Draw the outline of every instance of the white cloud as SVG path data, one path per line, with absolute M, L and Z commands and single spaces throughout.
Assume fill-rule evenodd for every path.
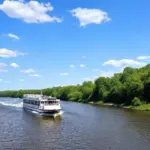
M 86 66 L 84 64 L 80 64 L 80 67 L 83 68 Z
M 66 76 L 70 74 L 67 73 L 60 73 L 61 76 Z
M 62 85 L 59 84 L 55 84 L 57 85 L 53 85 L 52 87 L 58 87 Z
M 20 39 L 17 35 L 10 33 L 9 32 L 8 37 L 18 40 L 20 40 Z
M 139 60 L 150 60 L 150 56 L 140 56 L 136 58 Z
M 95 79 L 99 77 L 98 76 L 94 76 L 91 78 Z
M 77 20 L 78 18 L 80 22 L 80 26 L 85 26 L 89 24 L 101 24 L 103 22 L 107 22 L 111 20 L 108 16 L 108 13 L 103 11 L 99 9 L 95 9 L 81 8 L 80 7 L 72 10 L 71 9 L 72 16 L 77 18 Z
M 54 16 L 50 16 L 48 13 L 54 10 L 53 5 L 52 7 L 51 3 L 41 3 L 37 1 L 33 0 L 31 0 L 28 2 L 24 2 L 24 0 L 4 0 L 2 4 L 0 4 L 0 10 L 4 12 L 7 16 L 12 17 L 10 18 L 20 19 L 27 23 L 37 23 L 54 22 L 61 22 L 61 19 Z
M 4 83 L 11 83 L 11 81 L 4 81 Z
M 116 73 L 118 72 L 108 71 L 100 71 L 100 76 L 103 77 L 110 77 L 114 76 L 115 72 Z
M 8 70 L 4 69 L 0 69 L 0 72 L 8 72 Z
M 110 77 L 114 76 L 115 73 L 119 73 L 118 72 L 104 71 L 100 71 L 100 75 L 98 76 L 96 76 L 81 78 L 85 81 L 93 81 L 99 77 Z
M 0 63 L 0 67 L 4 67 L 9 66 L 5 63 Z
M 14 68 L 18 68 L 19 66 L 19 65 L 15 63 L 11 63 L 10 66 Z
M 20 82 L 24 82 L 24 79 L 20 79 Z
M 99 72 L 101 70 L 97 69 L 94 69 L 91 71 L 95 72 Z
M 87 56 L 82 56 L 83 59 L 87 58 L 85 57 Z
M 23 53 L 11 50 L 9 50 L 5 48 L 0 48 L 0 57 L 7 58 L 12 57 L 16 57 L 20 55 L 22 55 L 23 57 L 24 53 Z
M 40 77 L 42 75 L 36 74 L 32 74 L 28 76 L 36 77 Z
M 71 68 L 75 68 L 75 65 L 71 64 L 70 67 Z
M 94 80 L 98 77 L 96 76 L 97 77 L 94 76 L 90 78 L 88 77 L 82 78 L 83 81 L 90 81 L 94 82 Z M 79 83 L 82 84 L 84 82 Z
M 82 79 L 85 81 L 91 81 L 93 79 L 86 77 Z
M 145 63 L 136 61 L 132 59 L 123 59 L 119 60 L 108 60 L 106 63 L 105 61 L 103 65 L 105 66 L 108 65 L 115 67 L 120 67 L 133 66 L 141 66 L 145 65 Z
M 29 69 L 23 70 L 19 71 L 21 72 L 26 73 L 34 73 L 35 72 L 34 69 L 30 68 Z

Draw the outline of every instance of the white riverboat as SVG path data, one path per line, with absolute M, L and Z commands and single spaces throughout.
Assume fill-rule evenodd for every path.
M 60 100 L 50 96 L 45 96 L 41 94 L 42 95 L 34 94 L 25 94 L 23 97 L 23 108 L 28 110 L 37 112 L 38 113 L 45 114 L 49 114 L 53 115 L 60 114 L 61 112 Z

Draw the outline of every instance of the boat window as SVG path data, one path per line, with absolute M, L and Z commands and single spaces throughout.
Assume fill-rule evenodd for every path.
M 39 103 L 44 104 L 44 102 L 42 101 Z

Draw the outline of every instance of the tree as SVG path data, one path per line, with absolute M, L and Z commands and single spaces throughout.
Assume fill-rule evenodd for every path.
M 71 93 L 68 95 L 69 100 L 72 101 L 81 102 L 82 100 L 82 93 L 78 91 L 75 91 Z
M 91 81 L 87 81 L 89 82 L 83 82 L 82 86 L 81 87 L 82 96 L 82 100 L 87 102 L 88 101 L 89 101 L 93 93 L 95 86 L 95 84 Z
M 132 105 L 135 106 L 140 106 L 142 104 L 139 98 L 135 97 L 132 101 Z
M 145 82 L 144 87 L 144 95 L 146 99 L 147 102 L 150 102 L 150 79 L 149 77 L 148 81 Z
M 131 100 L 135 97 L 141 97 L 143 94 L 143 85 L 141 81 L 136 81 L 138 82 L 133 81 L 129 83 L 126 83 L 125 87 L 127 92 L 127 98 L 126 102 L 127 104 L 131 104 Z
M 98 100 L 103 100 L 104 102 L 109 93 L 109 91 L 111 88 L 111 83 L 109 78 L 101 77 L 99 78 L 95 81 L 96 87 L 95 91 L 98 95 L 97 96 Z

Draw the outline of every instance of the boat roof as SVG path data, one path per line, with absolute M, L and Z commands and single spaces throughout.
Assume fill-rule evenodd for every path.
M 60 101 L 60 100 L 54 97 L 42 95 L 34 94 L 24 94 L 23 98 L 26 98 L 30 100 L 44 101 Z

